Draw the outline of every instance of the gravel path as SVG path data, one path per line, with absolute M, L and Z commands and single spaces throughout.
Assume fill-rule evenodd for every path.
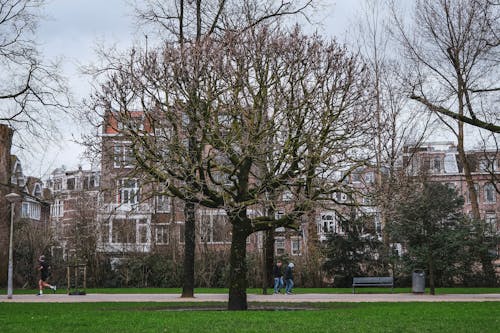
M 401 294 L 313 294 L 275 295 L 248 295 L 248 302 L 281 302 L 285 303 L 300 302 L 311 302 L 315 303 L 320 302 L 480 302 L 493 301 L 500 302 L 500 294 L 452 294 L 431 296 L 427 295 Z M 43 303 L 65 303 L 88 302 L 227 302 L 228 298 L 228 294 L 198 294 L 193 298 L 182 298 L 177 294 L 91 294 L 80 296 L 70 296 L 66 294 L 52 294 L 48 292 L 42 296 L 30 295 L 14 295 L 13 299 L 9 300 L 6 295 L 0 295 L 0 302 L 20 302 Z

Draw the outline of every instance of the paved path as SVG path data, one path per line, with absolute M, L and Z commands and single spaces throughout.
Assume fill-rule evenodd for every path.
M 500 302 L 500 294 L 452 294 L 431 296 L 427 295 L 401 294 L 305 294 L 283 295 L 260 295 L 248 294 L 248 302 L 281 302 L 285 303 L 292 302 L 480 302 L 493 301 Z M 177 294 L 90 294 L 82 296 L 71 296 L 64 294 L 55 294 L 47 293 L 42 296 L 30 295 L 14 295 L 13 299 L 9 300 L 6 295 L 0 295 L 0 302 L 22 302 L 45 303 L 66 303 L 89 302 L 228 302 L 228 294 L 198 294 L 193 298 L 182 298 Z

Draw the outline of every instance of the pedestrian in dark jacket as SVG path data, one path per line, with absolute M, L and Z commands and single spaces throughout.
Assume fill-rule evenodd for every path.
M 275 264 L 273 268 L 274 288 L 274 294 L 279 294 L 280 290 L 283 286 L 283 280 L 282 267 L 282 263 L 279 259 L 276 264 Z
M 285 277 L 284 275 L 286 286 L 286 294 L 288 295 L 292 294 L 292 290 L 294 285 L 293 278 L 293 273 L 294 265 L 293 263 L 289 263 L 285 270 Z

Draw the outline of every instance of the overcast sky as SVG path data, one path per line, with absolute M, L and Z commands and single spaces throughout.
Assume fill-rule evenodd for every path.
M 57 58 L 63 58 L 63 71 L 77 102 L 88 96 L 91 90 L 89 79 L 81 74 L 79 68 L 95 61 L 96 56 L 94 50 L 97 42 L 104 42 L 108 44 L 115 44 L 119 48 L 127 48 L 137 36 L 131 15 L 131 8 L 127 5 L 125 0 L 50 0 L 45 8 L 47 18 L 41 21 L 37 35 L 41 51 L 46 59 Z M 51 146 L 42 154 L 31 157 L 25 157 L 24 166 L 28 174 L 45 177 L 55 168 L 65 164 L 67 169 L 76 169 L 80 163 L 87 169 L 91 165 L 82 158 L 83 148 L 73 142 L 73 138 L 80 138 L 80 124 L 67 124 L 66 120 L 62 127 L 64 138 L 60 147 Z M 328 35 L 336 35 L 339 41 L 345 41 L 350 24 L 355 19 L 361 0 L 342 0 L 330 1 L 326 0 L 324 9 L 317 20 L 322 20 L 322 25 L 317 27 L 321 33 Z

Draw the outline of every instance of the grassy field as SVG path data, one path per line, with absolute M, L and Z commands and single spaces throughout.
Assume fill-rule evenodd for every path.
M 85 291 L 88 293 L 121 294 L 181 294 L 181 288 L 90 288 Z M 500 293 L 500 288 L 436 288 L 436 294 L 477 294 Z M 294 292 L 298 294 L 314 293 L 341 294 L 352 293 L 352 288 L 294 288 Z M 391 293 L 391 288 L 356 288 L 356 293 Z M 194 293 L 228 293 L 228 289 L 222 288 L 196 288 Z M 15 289 L 13 294 L 32 294 L 36 293 L 36 289 Z M 412 288 L 395 288 L 393 293 L 410 293 Z M 250 294 L 262 294 L 262 289 L 255 288 L 251 288 L 246 291 Z M 66 289 L 60 289 L 57 293 L 65 293 Z M 0 290 L 0 294 L 5 294 L 6 290 Z M 267 291 L 272 294 L 272 287 Z M 427 293 L 430 293 L 427 288 Z M 51 290 L 46 291 L 50 293 Z
M 200 332 L 285 332 L 289 333 L 300 332 L 498 332 L 500 325 L 500 303 L 487 302 L 481 303 L 342 303 L 318 304 L 313 306 L 306 304 L 293 304 L 297 309 L 283 309 L 283 304 L 250 304 L 251 310 L 243 312 L 230 312 L 217 310 L 224 308 L 226 304 L 218 303 L 177 304 L 169 303 L 102 303 L 60 304 L 0 303 L 0 329 L 2 333 L 19 332 L 61 332 L 103 332 L 107 333 L 118 332 Z

